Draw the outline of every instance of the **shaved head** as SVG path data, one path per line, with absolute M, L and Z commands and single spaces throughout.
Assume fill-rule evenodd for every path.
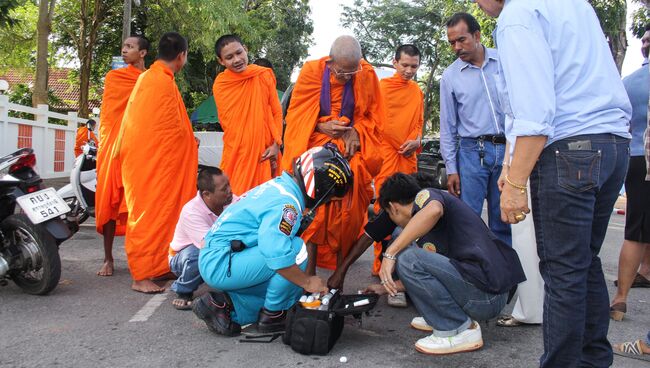
M 358 41 L 352 36 L 346 35 L 337 38 L 333 43 L 330 50 L 330 59 L 343 62 L 354 62 L 358 63 L 362 58 L 362 54 L 361 47 Z

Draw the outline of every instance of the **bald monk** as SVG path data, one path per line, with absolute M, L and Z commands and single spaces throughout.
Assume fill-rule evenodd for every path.
M 125 244 L 128 264 L 133 279 L 132 290 L 148 293 L 164 292 L 164 288 L 155 284 L 152 279 L 169 274 L 168 249 L 183 205 L 195 196 L 196 190 L 198 159 L 197 145 L 183 100 L 174 79 L 174 75 L 180 71 L 186 62 L 188 46 L 186 39 L 176 32 L 163 34 L 158 47 L 158 60 L 140 76 L 129 99 L 116 148 L 122 167 L 122 177 L 128 213 Z
M 308 271 L 314 275 L 316 265 L 334 270 L 347 254 L 352 244 L 360 234 L 367 219 L 367 209 L 373 194 L 371 183 L 373 177 L 378 174 L 381 166 L 380 137 L 384 113 L 377 77 L 371 65 L 362 59 L 361 49 L 357 40 L 350 36 L 341 36 L 333 42 L 329 57 L 306 62 L 301 71 L 293 91 L 290 105 L 286 119 L 285 148 L 282 165 L 285 170 L 291 170 L 293 159 L 309 148 L 331 142 L 335 143 L 349 161 L 354 174 L 354 187 L 341 199 L 320 207 L 312 224 L 303 234 L 303 238 L 308 244 L 309 258 Z
M 96 125 L 96 121 L 90 118 L 84 125 L 78 128 L 76 135 L 74 151 L 75 157 L 76 157 L 82 154 L 82 148 L 85 144 L 90 143 L 93 145 L 97 146 L 98 140 L 93 131 Z
M 223 140 L 224 144 L 221 164 L 221 168 L 230 179 L 233 193 L 240 195 L 280 174 L 278 162 L 279 148 L 282 144 L 282 111 L 276 89 L 276 80 L 272 69 L 253 64 L 248 66 L 247 49 L 237 35 L 225 35 L 216 40 L 215 47 L 218 62 L 227 69 L 215 79 L 213 90 L 220 123 L 224 132 Z
M 112 276 L 114 269 L 114 262 L 112 252 L 113 243 L 115 234 L 121 236 L 125 234 L 127 217 L 126 204 L 124 200 L 120 162 L 111 158 L 115 145 L 129 97 L 139 76 L 145 69 L 144 57 L 148 54 L 150 42 L 144 36 L 132 36 L 124 40 L 122 47 L 122 57 L 127 67 L 110 71 L 106 74 L 101 109 L 101 122 L 99 130 L 99 136 L 102 143 L 98 151 L 97 162 L 97 184 L 95 198 L 95 216 L 97 232 L 103 235 L 105 257 L 102 265 L 97 274 L 101 276 Z
M 381 149 L 383 161 L 381 170 L 374 182 L 377 194 L 386 179 L 397 172 L 409 174 L 417 172 L 417 159 L 415 152 L 420 148 L 423 123 L 424 103 L 423 94 L 417 83 L 413 80 L 420 65 L 420 52 L 416 46 L 411 44 L 404 44 L 397 48 L 393 62 L 396 73 L 391 77 L 380 80 L 380 87 L 385 108 L 386 116 L 381 145 Z M 372 270 L 373 274 L 378 274 L 381 264 L 379 256 L 383 246 L 379 243 L 375 243 L 375 259 Z M 375 212 L 379 212 L 379 203 L 375 202 Z

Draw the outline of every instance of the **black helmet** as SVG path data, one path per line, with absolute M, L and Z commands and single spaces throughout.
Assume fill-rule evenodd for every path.
M 332 197 L 343 197 L 352 186 L 353 182 L 353 173 L 346 159 L 342 157 L 335 144 L 328 143 L 324 146 L 313 147 L 294 160 L 293 167 L 294 175 L 297 179 L 306 201 L 306 207 L 314 209 L 317 206 L 328 201 Z

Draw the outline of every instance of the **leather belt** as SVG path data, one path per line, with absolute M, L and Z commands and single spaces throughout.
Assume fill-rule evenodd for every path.
M 471 139 L 475 139 L 481 141 L 486 141 L 490 142 L 494 144 L 505 144 L 506 142 L 506 137 L 502 135 L 482 135 L 475 138 L 469 138 Z

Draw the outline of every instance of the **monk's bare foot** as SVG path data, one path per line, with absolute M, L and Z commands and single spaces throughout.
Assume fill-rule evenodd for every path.
M 175 280 L 178 278 L 174 273 L 170 272 L 161 275 L 150 279 L 153 281 L 160 281 Z
M 132 286 L 132 290 L 148 294 L 153 294 L 165 292 L 165 288 L 157 286 L 152 280 L 144 279 L 146 280 L 133 281 Z
M 102 276 L 112 276 L 114 271 L 113 261 L 104 261 L 103 265 L 97 273 L 97 275 Z

